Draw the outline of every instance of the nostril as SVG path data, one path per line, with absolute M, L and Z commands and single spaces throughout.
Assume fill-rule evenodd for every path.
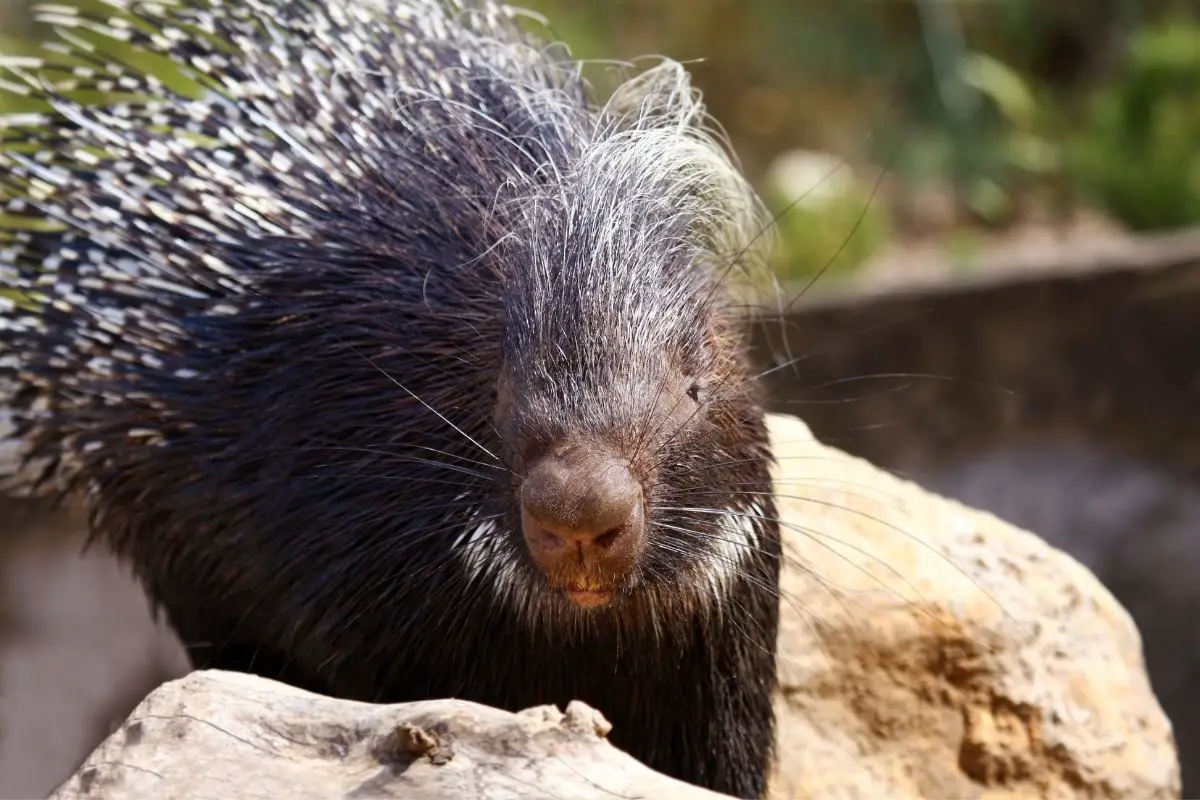
M 622 532 L 624 525 L 606 532 L 595 538 L 593 544 L 599 548 L 608 549 L 616 543 Z
M 541 526 L 533 526 L 533 530 L 526 532 L 532 539 L 531 544 L 537 548 L 546 551 L 552 551 L 564 549 L 568 546 L 568 542 L 564 539 L 553 532 Z
M 625 534 L 640 531 L 642 489 L 627 463 L 605 450 L 594 447 L 577 446 L 553 451 L 532 464 L 521 487 L 521 504 L 527 538 L 533 548 L 545 548 L 551 543 L 544 538 L 547 533 L 566 543 L 587 549 L 610 550 L 622 540 Z

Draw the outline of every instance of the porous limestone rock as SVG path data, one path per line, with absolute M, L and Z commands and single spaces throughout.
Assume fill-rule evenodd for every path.
M 1178 760 L 1170 725 L 1152 691 L 1145 671 L 1139 634 L 1129 615 L 1091 573 L 1072 558 L 989 514 L 927 492 L 864 461 L 817 442 L 800 420 L 776 415 L 769 421 L 777 459 L 776 482 L 788 561 L 782 588 L 783 617 L 780 637 L 779 766 L 773 788 L 775 798 L 1130 798 L 1178 798 L 1181 793 Z

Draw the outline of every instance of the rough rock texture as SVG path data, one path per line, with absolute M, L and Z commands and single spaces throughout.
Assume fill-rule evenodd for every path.
M 773 788 L 775 798 L 1179 798 L 1179 770 L 1171 729 L 1146 680 L 1138 633 L 1129 616 L 1086 569 L 1038 539 L 987 514 L 938 497 L 816 441 L 795 418 L 773 417 L 770 422 L 780 466 L 776 477 L 788 551 L 781 639 L 780 764 Z M 167 781 L 181 780 L 179 797 L 324 797 L 358 796 L 525 797 L 685 797 L 629 765 L 593 734 L 568 734 L 555 723 L 446 701 L 391 708 L 338 703 L 258 680 L 207 672 L 174 684 L 148 700 L 105 744 L 57 797 L 170 798 Z M 371 736 L 405 719 L 427 728 L 440 721 L 463 726 L 456 758 L 440 766 L 419 758 L 404 771 L 372 761 Z M 548 743 L 563 747 L 562 759 L 546 759 Z M 484 762 L 502 766 L 503 774 L 475 768 Z M 461 784 L 435 783 L 482 776 L 487 780 Z
M 1200 512 L 1200 476 L 1183 476 L 1161 464 L 1134 457 L 1100 443 L 1043 437 L 1038 440 L 1015 442 L 923 471 L 916 479 L 925 487 L 980 509 L 988 510 L 1073 555 L 1105 584 L 1133 618 L 1140 632 L 1152 687 L 1172 722 L 1179 751 L 1184 794 L 1194 798 L 1200 790 L 1200 706 L 1195 697 L 1200 684 L 1200 635 L 1195 623 L 1200 606 Z
M 661 776 L 613 747 L 604 738 L 610 728 L 602 715 L 582 703 L 573 703 L 564 714 L 550 706 L 513 714 L 462 701 L 442 700 L 389 706 L 337 701 L 249 675 L 204 670 L 164 685 L 150 695 L 54 796 L 53 800 L 139 800 L 186 797 L 190 800 L 252 800 L 402 797 L 406 800 L 481 800 L 657 798 L 677 800 L 715 800 L 723 796 Z
M 1179 798 L 1179 769 L 1171 728 L 1150 688 L 1142 658 L 1140 637 L 1130 617 L 1093 575 L 1073 559 L 991 515 L 926 492 L 853 457 L 817 443 L 802 422 L 779 416 L 770 421 L 780 465 L 777 482 L 791 565 L 785 576 L 785 615 L 781 637 L 780 764 L 776 797 L 1066 798 Z

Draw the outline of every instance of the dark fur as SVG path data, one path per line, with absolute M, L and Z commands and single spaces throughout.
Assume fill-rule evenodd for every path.
M 170 223 L 142 204 L 104 226 L 81 210 L 68 231 L 22 237 L 0 283 L 27 292 L 47 269 L 75 293 L 66 310 L 8 311 L 0 342 L 13 356 L 0 374 L 17 383 L 17 421 L 32 458 L 53 460 L 73 486 L 87 486 L 93 533 L 128 559 L 184 640 L 197 666 L 250 671 L 342 697 L 389 702 L 453 696 L 511 709 L 583 699 L 614 722 L 613 742 L 666 774 L 737 796 L 762 796 L 772 747 L 779 548 L 763 415 L 721 283 L 730 257 L 704 238 L 702 222 L 658 201 L 672 192 L 653 171 L 607 169 L 583 157 L 601 119 L 575 73 L 546 59 L 485 72 L 447 70 L 454 100 L 477 104 L 494 127 L 437 98 L 414 98 L 407 117 L 371 121 L 373 148 L 343 126 L 366 93 L 397 92 L 391 79 L 363 77 L 337 102 L 323 167 L 272 173 L 233 147 L 234 167 L 284 200 L 283 212 L 243 221 L 186 206 L 189 160 L 164 157 L 157 165 L 177 178 L 147 192 L 184 215 Z M 565 436 L 608 442 L 632 459 L 646 488 L 649 539 L 629 588 L 610 609 L 578 610 L 549 590 L 521 541 L 515 486 L 538 447 Z M 686 510 L 743 508 L 754 496 L 758 546 L 744 555 L 716 597 L 704 577 L 717 555 L 718 515 Z M 85 255 L 46 266 L 63 245 L 100 251 L 100 261 L 128 258 L 195 293 L 190 297 L 144 284 L 98 280 Z M 97 176 L 57 147 L 57 160 L 74 177 L 40 214 L 115 203 Z M 121 324 L 121 341 L 158 359 L 116 361 L 111 372 L 88 368 L 89 357 L 113 352 L 87 308 L 136 308 Z M 469 39 L 454 30 L 406 67 L 413 82 L 430 87 Z M 326 88 L 300 77 L 295 103 L 256 101 L 284 124 L 308 125 Z M 460 532 L 490 517 L 498 527 L 469 546 L 486 548 L 487 571 L 473 577 L 452 547 Z M 313 6 L 266 4 L 284 27 L 322 16 Z M 526 87 L 561 87 L 575 102 L 537 106 L 518 93 Z M 233 268 L 227 281 L 200 261 L 204 253 Z M 54 135 L 30 130 L 24 141 L 54 148 Z M 215 107 L 204 129 L 235 119 L 228 110 Z M 155 87 L 177 126 L 184 119 L 164 89 Z M 263 58 L 253 65 L 267 78 L 284 68 Z M 8 189 L 28 190 L 20 170 L 12 171 Z M 219 16 L 218 34 L 231 39 L 238 29 Z M 157 135 L 137 126 L 129 138 L 151 142 Z M 59 115 L 51 123 L 80 136 L 72 122 Z M 295 36 L 296 52 L 322 44 Z M 516 35 L 495 22 L 484 32 Z M 224 74 L 254 80 L 233 65 Z

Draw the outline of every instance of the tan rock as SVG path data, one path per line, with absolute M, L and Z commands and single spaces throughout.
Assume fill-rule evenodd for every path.
M 1177 798 L 1181 793 L 1177 755 L 1169 723 L 1152 692 L 1145 671 L 1138 632 L 1128 614 L 1090 572 L 1068 556 L 991 515 L 929 493 L 842 452 L 815 442 L 805 425 L 791 417 L 769 420 L 779 465 L 776 479 L 789 563 L 784 576 L 784 609 L 780 645 L 780 764 L 773 790 L 776 798 Z
M 164 685 L 150 695 L 51 800 L 141 800 L 179 798 L 194 800 L 328 800 L 345 797 L 400 797 L 410 800 L 481 800 L 659 798 L 666 800 L 718 800 L 722 795 L 695 788 L 653 772 L 605 741 L 609 727 L 602 715 L 582 703 L 573 703 L 564 714 L 550 706 L 514 714 L 459 700 L 440 700 L 388 706 L 335 700 L 250 675 L 203 670 Z

